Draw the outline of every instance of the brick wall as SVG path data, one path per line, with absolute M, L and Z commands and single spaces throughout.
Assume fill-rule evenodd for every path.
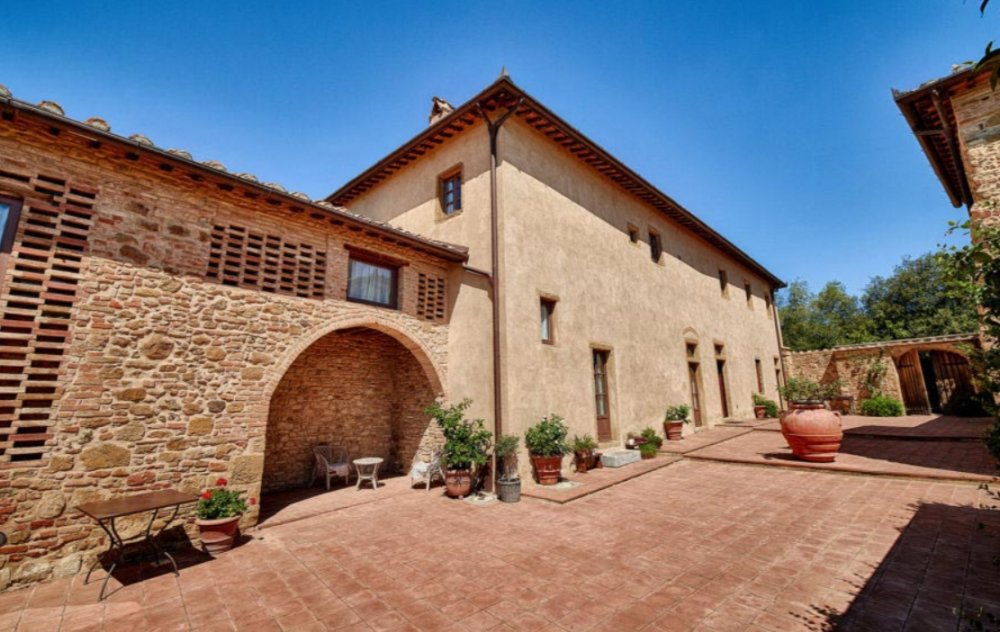
M 407 472 L 415 454 L 428 455 L 440 437 L 438 429 L 421 412 L 436 396 L 414 355 L 388 335 L 369 329 L 359 329 L 332 333 L 313 344 L 289 368 L 272 397 L 265 452 L 264 491 L 305 485 L 309 482 L 313 465 L 312 448 L 322 442 L 347 451 L 349 459 L 372 456 L 385 458 L 383 469 Z
M 103 534 L 74 508 L 84 501 L 163 488 L 198 492 L 221 474 L 250 495 L 260 494 L 270 433 L 268 418 L 272 392 L 283 405 L 292 393 L 278 385 L 296 357 L 319 358 L 330 333 L 343 328 L 367 327 L 381 332 L 378 344 L 391 349 L 396 359 L 390 387 L 412 388 L 394 399 L 389 418 L 402 433 L 399 459 L 415 450 L 417 429 L 427 425 L 416 405 L 445 390 L 447 323 L 418 317 L 418 278 L 446 276 L 451 265 L 431 254 L 404 247 L 377 230 L 354 230 L 324 213 L 290 206 L 237 186 L 225 188 L 176 169 L 170 171 L 111 147 L 51 134 L 47 128 L 0 120 L 0 194 L 24 199 L 24 209 L 0 298 L 0 372 L 11 398 L 0 406 L 0 428 L 45 427 L 38 459 L 19 461 L 12 450 L 0 456 L 0 528 L 11 539 L 0 551 L 0 589 L 77 572 L 102 547 Z M 292 290 L 261 291 L 246 279 L 208 275 L 218 228 L 236 226 L 276 239 L 299 253 L 326 253 L 320 297 L 301 298 Z M 345 302 L 348 243 L 408 263 L 400 271 L 400 311 Z M 367 406 L 375 406 L 388 380 L 385 373 L 369 385 Z M 89 216 L 84 240 L 79 225 L 57 225 L 73 211 Z M 256 521 L 255 509 L 243 519 L 247 525 Z M 138 529 L 138 523 L 125 523 L 125 533 Z M 50 324 L 62 333 L 44 335 Z M 362 429 L 356 416 L 349 430 Z M 37 401 L 50 402 L 40 413 Z

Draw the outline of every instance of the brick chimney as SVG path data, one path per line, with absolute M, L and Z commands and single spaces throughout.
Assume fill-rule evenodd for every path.
M 454 111 L 454 107 L 447 101 L 436 96 L 432 97 L 432 106 L 429 118 L 429 125 L 433 125 L 441 119 L 445 117 L 453 111 Z

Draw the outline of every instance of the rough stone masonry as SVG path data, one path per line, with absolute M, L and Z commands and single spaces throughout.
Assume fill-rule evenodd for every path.
M 0 121 L 0 196 L 19 201 L 22 210 L 3 276 L 0 317 L 0 528 L 10 539 L 0 550 L 0 590 L 80 571 L 106 546 L 102 531 L 73 508 L 84 501 L 163 488 L 200 492 L 222 475 L 248 495 L 305 483 L 311 467 L 311 445 L 342 441 L 349 450 L 376 453 L 403 465 L 436 440 L 420 410 L 446 391 L 447 318 L 419 309 L 425 285 L 450 288 L 464 254 L 320 207 L 243 177 L 244 184 L 222 171 L 99 134 L 89 138 L 70 123 L 20 112 Z M 399 266 L 399 310 L 346 301 L 348 259 L 359 252 Z M 193 540 L 191 507 L 181 516 Z M 245 526 L 256 522 L 256 506 L 243 520 Z

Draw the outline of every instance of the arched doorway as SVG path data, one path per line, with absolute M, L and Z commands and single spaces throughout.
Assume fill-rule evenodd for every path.
M 914 349 L 906 352 L 895 360 L 899 375 L 904 404 L 908 414 L 923 414 L 947 412 L 956 407 L 962 400 L 975 392 L 972 377 L 971 365 L 966 357 L 958 353 L 939 349 L 929 350 Z
M 267 492 L 307 486 L 311 479 L 314 446 L 325 442 L 346 450 L 350 458 L 376 456 L 385 459 L 384 471 L 407 471 L 414 456 L 433 450 L 437 429 L 421 411 L 439 395 L 436 376 L 433 385 L 425 367 L 430 363 L 418 360 L 416 345 L 404 345 L 394 336 L 369 327 L 359 326 L 334 331 L 315 341 L 291 363 L 271 396 L 266 433 L 262 492 Z

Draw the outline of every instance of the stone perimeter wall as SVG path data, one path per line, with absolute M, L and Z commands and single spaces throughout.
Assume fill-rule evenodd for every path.
M 881 356 L 879 349 L 833 350 L 823 350 L 799 352 L 791 352 L 786 349 L 783 356 L 788 378 L 807 379 L 824 385 L 839 380 L 843 380 L 842 395 L 853 396 L 857 406 L 863 400 L 871 396 L 864 385 L 866 377 L 874 364 L 880 360 L 886 367 L 881 389 L 884 393 L 902 401 L 902 393 L 897 370 L 892 355 L 888 352 Z
M 30 250 L 21 246 L 32 228 L 26 224 L 32 207 L 62 210 L 65 200 L 45 183 L 56 180 L 64 182 L 64 190 L 93 190 L 93 225 L 81 253 L 72 306 L 64 310 L 69 334 L 57 375 L 55 403 L 49 420 L 43 460 L 27 463 L 0 459 L 0 527 L 10 538 L 0 550 L 0 590 L 83 570 L 105 545 L 102 531 L 73 507 L 87 501 L 164 488 L 200 492 L 221 476 L 253 497 L 261 492 L 270 398 L 291 363 L 311 344 L 338 329 L 361 326 L 383 331 L 414 353 L 434 394 L 445 393 L 447 325 L 417 318 L 417 275 L 446 276 L 448 265 L 438 259 L 379 241 L 377 234 L 333 226 L 322 217 L 295 215 L 191 179 L 46 134 L 45 130 L 5 122 L 0 125 L 0 194 L 23 199 L 24 207 L 0 302 L 0 311 L 14 312 L 11 282 L 19 261 L 27 263 Z M 305 298 L 223 285 L 205 277 L 214 225 L 238 225 L 326 252 L 324 298 Z M 344 301 L 348 255 L 344 242 L 410 261 L 400 272 L 400 311 L 380 309 Z M 182 514 L 190 537 L 194 538 L 190 509 Z M 244 518 L 245 526 L 257 521 L 256 506 Z M 123 525 L 125 534 L 136 530 L 137 523 Z

